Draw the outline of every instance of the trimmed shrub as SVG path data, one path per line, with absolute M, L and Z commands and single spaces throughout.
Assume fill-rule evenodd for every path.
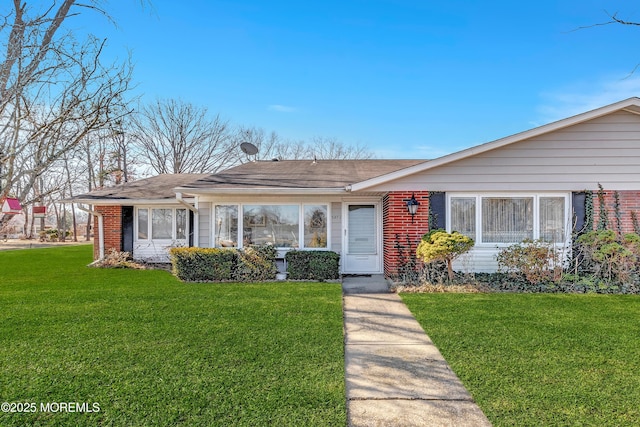
M 221 281 L 232 280 L 237 257 L 237 251 L 232 249 L 203 248 L 193 247 L 177 247 L 169 249 L 172 265 L 172 271 L 180 280 L 188 282 Z
M 437 261 L 444 261 L 447 266 L 448 276 L 451 282 L 454 278 L 454 273 L 452 265 L 453 261 L 461 255 L 469 251 L 474 245 L 474 240 L 456 231 L 449 233 L 442 229 L 435 229 L 424 235 L 416 250 L 417 257 L 426 263 Z
M 182 247 L 170 248 L 170 254 L 173 273 L 181 280 L 187 282 L 232 281 L 254 281 L 273 280 L 277 271 L 275 263 L 276 249 L 270 246 L 249 247 L 243 250 L 233 249 L 205 248 L 192 247 L 188 248 Z
M 285 257 L 287 265 L 288 278 L 294 280 L 333 280 L 339 278 L 339 263 L 340 255 L 335 252 L 329 251 L 299 251 L 296 250 L 287 252 Z
M 236 251 L 237 255 L 236 264 L 234 270 L 234 279 L 241 282 L 254 281 L 274 280 L 277 272 L 275 261 L 277 251 L 272 245 L 250 247 L 240 251 Z

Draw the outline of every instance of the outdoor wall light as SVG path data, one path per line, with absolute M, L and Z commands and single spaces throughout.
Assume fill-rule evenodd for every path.
M 412 224 L 414 221 L 414 217 L 417 212 L 418 208 L 418 206 L 421 204 L 417 201 L 415 197 L 415 193 L 412 193 L 412 197 L 406 203 L 407 209 L 412 218 Z

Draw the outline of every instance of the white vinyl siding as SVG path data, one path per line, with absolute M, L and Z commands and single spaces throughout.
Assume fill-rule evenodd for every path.
M 340 253 L 342 252 L 342 202 L 332 202 L 331 205 L 330 229 L 331 231 L 329 237 L 330 245 L 330 249 L 335 252 Z
M 209 247 L 213 246 L 210 239 L 212 234 L 211 225 L 211 204 L 208 202 L 200 202 L 199 200 L 197 208 L 198 209 L 197 218 L 197 228 L 198 232 L 197 239 L 197 244 L 194 240 L 194 244 L 200 247 Z
M 608 190 L 635 190 L 640 188 L 640 176 L 637 166 L 640 162 L 640 116 L 623 110 L 615 113 L 505 146 L 374 187 L 370 191 L 414 190 L 441 191 L 503 191 L 507 188 L 511 191 L 541 192 L 546 191 L 582 191 L 586 189 L 596 190 L 599 182 Z

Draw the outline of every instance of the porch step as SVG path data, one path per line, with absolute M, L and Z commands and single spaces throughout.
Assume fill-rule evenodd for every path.
M 377 275 L 344 275 L 342 283 L 343 293 L 347 294 L 384 293 L 389 293 L 389 284 L 383 275 Z

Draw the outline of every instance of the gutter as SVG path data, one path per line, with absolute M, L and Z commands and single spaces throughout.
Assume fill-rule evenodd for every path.
M 265 194 L 267 193 L 271 195 L 279 194 L 300 195 L 308 195 L 345 194 L 345 187 L 321 188 L 309 188 L 277 187 L 260 187 L 238 188 L 195 188 L 177 187 L 175 191 L 188 191 L 189 194 L 201 195 L 218 194 L 250 195 L 257 194 Z
M 85 208 L 78 204 L 77 207 L 81 210 L 90 214 L 98 218 L 98 224 L 99 246 L 99 260 L 103 260 L 105 255 L 104 232 L 104 224 L 103 215 L 96 211 L 89 209 Z

